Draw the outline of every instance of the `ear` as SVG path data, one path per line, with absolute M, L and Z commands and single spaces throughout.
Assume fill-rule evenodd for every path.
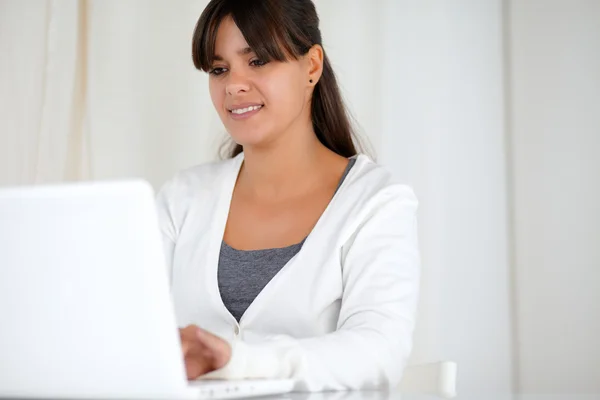
M 307 83 L 311 86 L 315 86 L 319 80 L 322 74 L 323 69 L 324 51 L 321 45 L 315 44 L 309 50 L 306 56 L 308 63 L 309 70 L 308 71 L 308 79 Z

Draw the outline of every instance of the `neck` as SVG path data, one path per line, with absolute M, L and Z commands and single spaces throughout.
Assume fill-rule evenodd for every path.
M 288 132 L 279 136 L 278 140 L 261 147 L 247 145 L 244 149 L 244 163 L 237 183 L 254 196 L 268 199 L 279 198 L 304 192 L 318 179 L 321 169 L 322 161 L 331 156 L 329 150 L 321 144 L 310 126 L 310 131 L 298 132 Z

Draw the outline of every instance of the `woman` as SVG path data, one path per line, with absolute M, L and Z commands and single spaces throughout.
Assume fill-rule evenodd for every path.
M 160 219 L 167 252 L 176 315 L 179 325 L 188 378 L 295 378 L 299 390 L 337 390 L 392 386 L 398 383 L 411 348 L 418 293 L 419 261 L 416 228 L 417 200 L 409 187 L 392 182 L 391 174 L 364 155 L 357 155 L 352 139 L 351 128 L 330 63 L 323 50 L 316 11 L 311 0 L 212 0 L 200 17 L 193 36 L 193 61 L 197 68 L 209 73 L 210 96 L 223 124 L 236 144 L 228 160 L 184 170 L 164 185 L 158 196 Z

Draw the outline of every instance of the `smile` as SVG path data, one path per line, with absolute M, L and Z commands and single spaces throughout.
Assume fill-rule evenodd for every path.
M 244 108 L 233 109 L 232 108 L 231 113 L 238 115 L 242 115 L 250 112 L 255 111 L 263 107 L 261 106 L 263 105 L 255 105 L 257 106 L 252 106 Z
M 233 119 L 243 119 L 248 118 L 259 112 L 262 107 L 263 107 L 261 103 L 256 105 L 250 106 L 242 108 L 234 108 L 230 110 L 229 109 L 230 114 Z

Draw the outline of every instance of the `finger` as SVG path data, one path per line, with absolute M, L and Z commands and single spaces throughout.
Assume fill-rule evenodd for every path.
M 190 352 L 194 348 L 197 341 L 196 334 L 195 334 L 198 327 L 194 325 L 189 325 L 184 328 L 179 328 L 181 346 L 182 348 L 182 352 L 184 356 Z
M 198 328 L 196 332 L 196 336 L 199 342 L 209 350 L 213 359 L 215 364 L 215 368 L 220 368 L 226 364 L 229 360 L 231 356 L 231 348 L 228 342 L 217 336 L 211 333 L 200 328 Z
M 181 347 L 183 356 L 185 357 L 189 355 L 193 355 L 200 354 L 205 357 L 211 357 L 214 352 L 214 348 L 210 347 L 198 339 L 196 337 L 192 339 L 183 339 L 181 343 Z
M 191 343 L 187 340 L 183 339 L 181 341 L 182 354 L 183 352 L 184 358 L 189 352 L 191 347 Z
M 221 343 L 219 343 L 223 340 L 207 331 L 200 328 L 196 329 L 196 339 L 204 346 L 211 350 L 218 349 Z
M 186 357 L 185 362 L 186 374 L 188 380 L 193 380 L 206 373 L 209 372 L 209 367 L 206 358 L 196 355 L 193 355 Z
M 184 328 L 179 328 L 180 336 L 184 337 L 188 337 L 188 338 L 196 336 L 195 335 L 195 333 L 198 328 L 196 325 L 189 325 Z

